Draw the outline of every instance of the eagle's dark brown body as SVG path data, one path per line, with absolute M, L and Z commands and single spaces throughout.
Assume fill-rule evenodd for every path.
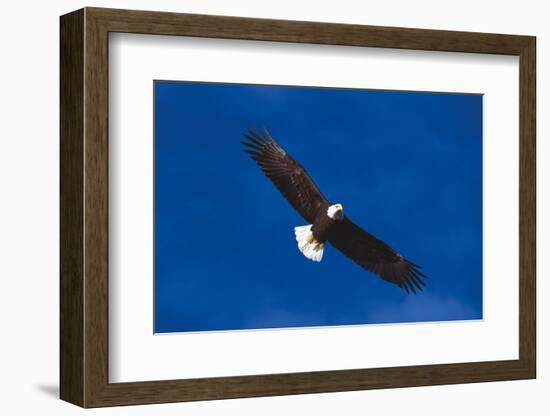
M 319 210 L 319 212 L 314 221 L 311 230 L 315 239 L 320 242 L 324 243 L 330 239 L 331 231 L 334 231 L 337 226 L 338 220 L 332 219 L 328 216 L 327 211 L 330 204 L 327 202 L 326 206 L 322 206 Z
M 423 279 L 427 277 L 420 271 L 419 266 L 406 259 L 384 242 L 378 239 L 355 224 L 344 215 L 342 206 L 338 204 L 332 205 L 323 195 L 302 166 L 274 141 L 266 129 L 265 132 L 249 131 L 244 136 L 247 140 L 242 143 L 247 147 L 245 151 L 257 162 L 260 168 L 292 206 L 309 224 L 294 228 L 299 249 L 307 258 L 318 262 L 322 259 L 325 241 L 330 244 L 361 267 L 406 290 L 415 293 L 425 285 Z M 327 213 L 331 208 L 331 216 Z

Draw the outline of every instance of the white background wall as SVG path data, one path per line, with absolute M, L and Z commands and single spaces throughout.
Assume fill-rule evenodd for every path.
M 544 1 L 466 0 L 451 2 L 422 0 L 373 2 L 348 0 L 330 1 L 281 0 L 265 1 L 168 0 L 82 1 L 57 0 L 36 2 L 21 1 L 3 3 L 0 21 L 1 41 L 0 86 L 0 187 L 2 198 L 0 206 L 0 276 L 4 285 L 0 295 L 0 314 L 2 326 L 0 349 L 0 408 L 3 414 L 76 414 L 84 411 L 57 399 L 58 391 L 58 104 L 58 16 L 83 6 L 96 6 L 318 21 L 537 35 L 538 44 L 538 236 L 538 300 L 539 360 L 537 380 L 330 394 L 324 394 L 181 404 L 173 404 L 87 411 L 88 414 L 176 414 L 181 415 L 246 414 L 407 414 L 411 415 L 518 414 L 543 415 L 549 412 L 550 361 L 546 359 L 544 349 L 549 333 L 542 330 L 549 311 L 542 303 L 550 297 L 544 278 L 547 263 L 544 258 L 544 244 L 549 237 L 549 227 L 542 214 L 549 206 L 544 189 L 549 170 L 542 165 L 550 162 L 550 151 L 543 128 L 546 102 L 550 95 L 546 64 L 550 51 L 549 12 Z

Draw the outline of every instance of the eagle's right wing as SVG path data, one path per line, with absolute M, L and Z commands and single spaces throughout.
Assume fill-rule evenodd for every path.
M 387 244 L 367 232 L 355 224 L 346 217 L 339 223 L 334 228 L 328 240 L 331 244 L 346 256 L 363 268 L 404 289 L 408 292 L 416 293 L 417 290 L 421 290 L 425 283 L 423 280 L 427 278 L 420 270 L 419 266 L 406 259 Z
M 273 139 L 266 129 L 264 135 L 259 131 L 249 131 L 243 136 L 248 140 L 241 142 L 248 148 L 244 151 L 251 155 L 251 159 L 255 160 L 264 173 L 273 183 L 298 213 L 309 223 L 313 223 L 320 208 L 330 205 L 302 166 L 281 148 Z

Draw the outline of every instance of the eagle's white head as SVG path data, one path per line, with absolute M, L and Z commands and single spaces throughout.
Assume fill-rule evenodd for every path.
M 334 220 L 340 221 L 344 218 L 344 214 L 343 207 L 342 205 L 338 203 L 339 204 L 335 204 L 328 207 L 327 212 L 328 217 Z

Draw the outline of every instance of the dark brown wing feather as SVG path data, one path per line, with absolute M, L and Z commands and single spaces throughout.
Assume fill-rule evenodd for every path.
M 264 173 L 273 183 L 293 207 L 306 221 L 313 223 L 320 208 L 328 205 L 328 201 L 324 197 L 303 167 L 281 148 L 273 139 L 267 130 L 261 131 L 249 131 L 243 136 L 248 140 L 241 142 L 248 148 L 244 151 L 251 155 L 252 159 L 256 161 Z
M 328 240 L 331 244 L 361 267 L 402 288 L 409 292 L 416 293 L 417 290 L 421 290 L 425 284 L 423 280 L 426 276 L 420 271 L 420 267 L 406 259 L 385 243 L 371 235 L 345 217 L 344 220 L 335 227 Z

